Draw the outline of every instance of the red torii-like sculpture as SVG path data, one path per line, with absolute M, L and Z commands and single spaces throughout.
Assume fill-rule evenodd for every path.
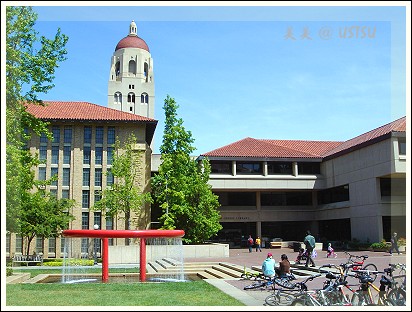
M 185 233 L 183 230 L 63 230 L 61 234 L 65 237 L 80 237 L 101 238 L 102 242 L 102 282 L 108 282 L 108 238 L 140 238 L 140 281 L 145 282 L 146 280 L 146 238 L 166 238 L 183 237 Z

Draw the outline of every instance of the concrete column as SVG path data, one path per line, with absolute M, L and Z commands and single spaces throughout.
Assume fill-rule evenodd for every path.
M 298 166 L 297 162 L 292 162 L 292 172 L 293 176 L 297 176 L 298 174 Z
M 236 176 L 236 161 L 232 161 L 232 176 Z

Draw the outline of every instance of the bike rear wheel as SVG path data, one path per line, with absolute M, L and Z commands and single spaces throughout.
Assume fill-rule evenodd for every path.
M 371 263 L 369 264 L 368 264 L 363 267 L 362 266 L 362 270 L 374 271 L 378 271 L 377 266 L 375 264 Z M 374 282 L 376 280 L 377 274 L 370 274 L 370 275 L 373 280 L 372 282 Z
M 266 282 L 257 282 L 246 286 L 244 286 L 244 290 L 248 290 L 253 289 L 264 287 L 266 286 Z

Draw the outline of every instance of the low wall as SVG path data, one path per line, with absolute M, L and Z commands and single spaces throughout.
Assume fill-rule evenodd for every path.
M 172 245 L 146 245 L 146 261 L 151 261 L 163 258 L 179 258 L 183 255 L 184 258 L 197 258 L 220 257 L 229 257 L 229 244 L 210 243 L 212 244 L 194 245 L 184 245 L 180 246 Z M 133 264 L 140 263 L 140 245 L 130 245 L 128 246 L 108 246 L 109 250 L 109 264 Z

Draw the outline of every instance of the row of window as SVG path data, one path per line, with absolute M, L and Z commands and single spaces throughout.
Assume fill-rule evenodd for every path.
M 263 162 L 250 162 L 236 161 L 236 174 L 242 175 L 243 174 L 256 174 L 263 175 L 265 163 Z M 293 162 L 267 162 L 267 174 L 293 175 Z M 222 161 L 210 160 L 211 169 L 211 173 L 216 174 L 232 174 L 232 161 Z M 305 174 L 320 174 L 320 163 L 314 162 L 298 162 L 297 165 L 298 170 L 298 174 L 304 175 Z
M 114 104 L 120 105 L 123 101 L 122 100 L 122 93 L 120 92 L 116 92 L 114 95 Z M 127 102 L 130 103 L 135 104 L 136 102 L 136 97 L 135 93 L 131 92 L 129 92 L 127 96 Z M 141 104 L 148 104 L 149 102 L 149 95 L 146 93 L 142 93 L 140 96 L 141 100 Z

